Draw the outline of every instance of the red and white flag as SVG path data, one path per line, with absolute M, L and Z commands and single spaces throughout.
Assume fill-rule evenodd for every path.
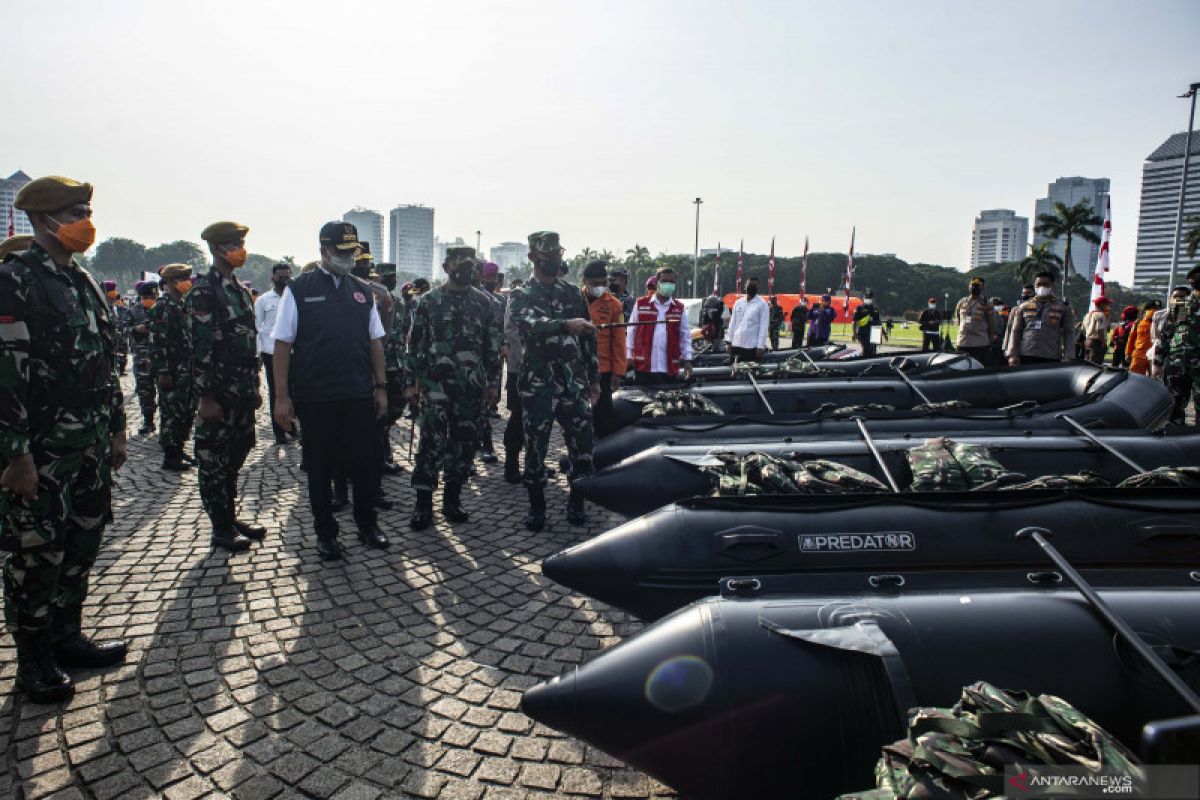
M 714 269 L 713 288 L 713 293 L 717 294 L 719 290 L 719 274 L 720 268 L 721 246 L 719 241 L 717 251 Z
M 736 284 L 735 293 L 739 295 L 742 293 L 743 258 L 744 252 L 744 239 L 739 242 L 739 252 L 737 265 Z
M 853 261 L 856 228 L 852 226 L 852 237 L 848 257 L 847 269 L 845 279 L 844 293 L 845 297 L 844 311 L 849 315 L 850 302 L 850 298 L 852 286 L 854 266 Z
M 800 273 L 799 293 L 802 301 L 806 294 L 807 264 L 807 260 L 809 249 L 808 237 L 806 235 Z
M 1106 206 L 1103 224 L 1102 236 L 1097 263 L 1095 269 L 1090 299 L 1092 307 L 1098 298 L 1105 296 L 1105 275 L 1109 270 L 1110 256 L 1109 252 L 1111 231 L 1111 199 L 1106 196 Z
M 768 265 L 769 269 L 768 274 L 768 295 L 773 296 L 774 292 L 773 292 L 775 269 L 774 244 L 775 240 L 773 236 L 771 243 Z

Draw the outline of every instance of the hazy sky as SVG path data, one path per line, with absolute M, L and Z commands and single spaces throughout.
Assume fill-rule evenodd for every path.
M 1142 161 L 1163 139 L 1186 126 L 1187 102 L 1175 97 L 1200 76 L 1200 2 L 950 2 L 706 2 L 447 2 L 193 0 L 189 2 L 64 2 L 7 4 L 3 12 L 5 123 L 0 128 L 1 171 L 68 175 L 93 182 L 99 236 L 126 235 L 147 243 L 192 238 L 210 221 L 230 217 L 251 226 L 250 249 L 274 256 L 314 257 L 319 224 L 359 204 L 383 211 L 403 202 L 433 205 L 437 235 L 445 238 L 482 231 L 484 247 L 543 228 L 558 229 L 569 252 L 586 245 L 621 251 L 638 241 L 656 252 L 692 251 L 695 196 L 703 197 L 700 246 L 733 245 L 764 253 L 774 233 L 779 254 L 798 256 L 807 233 L 815 250 L 844 250 L 854 224 L 859 252 L 894 252 L 906 259 L 964 266 L 974 217 L 981 208 L 1010 208 L 1031 217 L 1035 198 L 1058 176 L 1111 177 L 1114 209 L 1113 268 L 1124 283 L 1132 273 Z

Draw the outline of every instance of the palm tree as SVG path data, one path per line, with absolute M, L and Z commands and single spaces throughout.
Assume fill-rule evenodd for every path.
M 1194 258 L 1200 248 L 1200 215 L 1193 215 L 1187 219 L 1188 228 L 1184 234 L 1184 241 L 1188 258 Z
M 585 247 L 579 252 L 578 258 L 584 263 L 593 259 L 596 258 L 596 251 L 589 247 Z
M 614 254 L 608 249 L 604 249 L 600 251 L 597 257 L 598 258 L 607 262 L 613 262 L 615 258 Z
M 649 249 L 639 244 L 635 244 L 632 248 L 626 250 L 625 252 L 629 262 L 638 267 L 644 266 L 649 259 L 650 254 Z
M 1073 238 L 1077 237 L 1089 243 L 1098 244 L 1101 238 L 1090 229 L 1102 225 L 1104 221 L 1095 214 L 1093 208 L 1087 200 L 1082 200 L 1070 208 L 1060 201 L 1053 204 L 1054 214 L 1040 214 L 1034 231 L 1054 241 L 1064 237 L 1066 242 L 1064 262 L 1063 297 L 1067 295 L 1067 286 L 1073 266 L 1071 255 Z
M 1015 271 L 1023 285 L 1033 283 L 1036 275 L 1041 272 L 1049 272 L 1055 275 L 1056 280 L 1061 273 L 1063 262 L 1061 258 L 1051 251 L 1049 242 L 1044 242 L 1039 245 L 1030 245 L 1030 254 L 1018 263 Z

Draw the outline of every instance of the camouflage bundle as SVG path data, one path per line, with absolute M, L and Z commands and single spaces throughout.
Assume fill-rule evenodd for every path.
M 756 494 L 813 494 L 871 492 L 886 492 L 887 488 L 872 476 L 844 465 L 822 460 L 801 462 L 797 460 L 779 458 L 765 453 L 753 452 L 742 455 L 724 451 L 713 455 L 723 463 L 718 467 L 704 469 L 715 479 L 715 494 L 722 496 L 740 496 Z
M 865 412 L 880 411 L 896 411 L 895 407 L 890 405 L 873 403 L 844 406 L 838 407 L 831 403 L 826 403 L 819 407 L 815 412 L 819 414 L 828 414 L 835 418 L 842 418 L 861 414 Z
M 654 401 L 644 406 L 642 410 L 642 415 L 648 417 L 689 416 L 719 416 L 724 414 L 721 408 L 702 395 L 683 390 L 674 390 L 655 393 Z
M 1097 473 L 1087 470 L 1082 470 L 1075 474 L 1042 476 L 1030 481 L 1005 485 L 984 485 L 977 488 L 984 490 L 991 489 L 1008 490 L 1037 489 L 1062 489 L 1096 487 L 1108 487 L 1112 485 Z
M 1067 702 L 1055 696 L 1003 691 L 982 681 L 964 689 L 961 700 L 952 708 L 918 708 L 910 716 L 908 737 L 885 747 L 875 769 L 877 789 L 842 795 L 837 800 L 893 800 L 897 798 L 940 798 L 970 800 L 1005 796 L 1005 767 L 1051 765 L 1078 767 L 1141 778 L 1139 762 L 1127 748 Z
M 736 377 L 751 375 L 757 378 L 793 378 L 806 377 L 823 378 L 844 376 L 849 374 L 846 370 L 835 368 L 821 367 L 805 359 L 794 357 L 774 365 L 755 362 L 736 362 L 731 369 L 731 376 Z
M 1159 468 L 1131 476 L 1118 484 L 1119 487 L 1144 488 L 1174 487 L 1183 488 L 1200 488 L 1200 467 L 1159 467 Z
M 961 409 L 968 409 L 972 407 L 969 402 L 961 400 L 944 401 L 918 404 L 912 409 L 915 411 L 932 411 Z
M 991 455 L 984 446 L 960 443 L 944 437 L 939 437 L 926 441 L 922 446 L 909 450 L 906 455 L 913 477 L 910 491 L 963 491 L 981 487 L 985 484 L 998 481 L 1010 474 Z

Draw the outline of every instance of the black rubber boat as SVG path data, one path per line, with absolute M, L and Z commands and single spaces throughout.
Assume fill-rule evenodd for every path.
M 825 377 L 867 376 L 896 378 L 895 372 L 888 365 L 896 358 L 895 353 L 885 356 L 834 361 L 813 362 L 819 368 L 832 371 L 833 375 Z M 966 354 L 930 352 L 904 355 L 905 371 L 912 376 L 937 367 L 967 371 L 983 369 L 982 365 Z M 733 382 L 748 383 L 748 379 L 742 374 L 733 372 L 733 366 L 694 367 L 691 383 L 668 384 L 668 388 L 675 388 Z M 757 379 L 761 384 L 782 380 L 818 380 L 823 376 L 815 371 L 810 374 L 776 376 L 770 373 L 780 365 L 772 363 L 762 365 L 764 374 L 758 375 Z
M 735 453 L 764 452 L 775 456 L 830 460 L 867 473 L 886 484 L 886 478 L 867 445 L 857 434 L 815 441 L 721 442 L 717 444 L 657 445 L 625 460 L 577 479 L 571 487 L 589 501 L 629 517 L 645 514 L 671 502 L 711 493 L 713 479 L 701 469 L 718 463 L 712 454 L 715 450 Z M 1077 435 L 1064 422 L 1057 433 L 1006 432 L 987 435 L 954 435 L 954 441 L 987 447 L 995 459 L 1008 470 L 1035 478 L 1051 472 L 1061 474 L 1092 470 L 1114 484 L 1129 476 L 1130 468 L 1102 448 Z M 1200 434 L 1155 434 L 1134 430 L 1101 433 L 1103 439 L 1148 469 L 1176 465 L 1200 465 Z M 873 440 L 886 465 L 903 490 L 913 479 L 905 453 L 923 443 L 924 437 L 884 434 Z
M 1013 539 L 1012 532 L 1035 522 L 1053 531 L 1056 545 L 1072 562 L 1089 569 L 1177 565 L 1200 570 L 1200 493 L 1189 489 L 1108 488 L 1067 490 L 1029 489 L 1009 491 L 692 498 L 657 510 L 544 560 L 543 574 L 562 585 L 643 619 L 656 619 L 695 600 L 719 593 L 722 579 L 735 575 L 789 576 L 819 592 L 832 582 L 865 592 L 878 583 L 884 590 L 896 582 L 908 584 L 943 570 L 960 570 L 968 588 L 972 573 L 998 568 L 1036 571 L 1042 560 L 1037 550 Z
M 848 356 L 853 354 L 845 344 L 837 343 L 823 346 L 810 348 L 802 348 L 813 361 L 820 361 L 832 358 L 838 355 Z M 720 353 L 705 353 L 697 355 L 693 358 L 693 367 L 726 366 L 732 364 L 732 356 L 727 352 Z M 798 349 L 767 350 L 761 363 L 777 363 L 793 357 L 801 357 Z
M 972 404 L 969 409 L 913 410 L 922 400 L 903 380 L 845 379 L 838 381 L 800 381 L 794 388 L 783 383 L 761 387 L 776 413 L 767 413 L 753 386 L 713 386 L 700 391 L 716 404 L 728 403 L 727 416 L 639 417 L 635 422 L 595 443 L 595 468 L 603 468 L 658 444 L 720 444 L 732 441 L 813 441 L 858 431 L 853 419 L 831 415 L 828 404 L 839 407 L 876 403 L 894 406 L 896 411 L 864 411 L 874 433 L 925 436 L 967 432 L 978 433 L 1062 430 L 1054 414 L 1067 411 L 1088 427 L 1153 430 L 1166 423 L 1173 403 L 1164 385 L 1148 377 L 1083 363 L 1061 365 L 1049 364 L 1005 370 L 986 370 L 945 375 L 933 380 L 914 379 L 914 385 L 933 402 L 962 400 Z
M 533 719 L 594 746 L 668 784 L 688 798 L 830 798 L 871 785 L 880 745 L 905 736 L 904 716 L 908 707 L 953 705 L 964 686 L 983 680 L 1000 687 L 1061 696 L 1133 749 L 1146 722 L 1185 715 L 1189 708 L 1074 590 L 1028 588 L 1024 570 L 993 576 L 994 589 L 903 591 L 887 596 L 858 596 L 850 591 L 776 599 L 712 599 L 691 605 L 573 671 L 525 692 L 521 709 Z M 1172 569 L 1102 573 L 1084 571 L 1113 610 L 1173 665 L 1178 675 L 1195 689 L 1200 683 L 1200 590 L 1193 564 Z

